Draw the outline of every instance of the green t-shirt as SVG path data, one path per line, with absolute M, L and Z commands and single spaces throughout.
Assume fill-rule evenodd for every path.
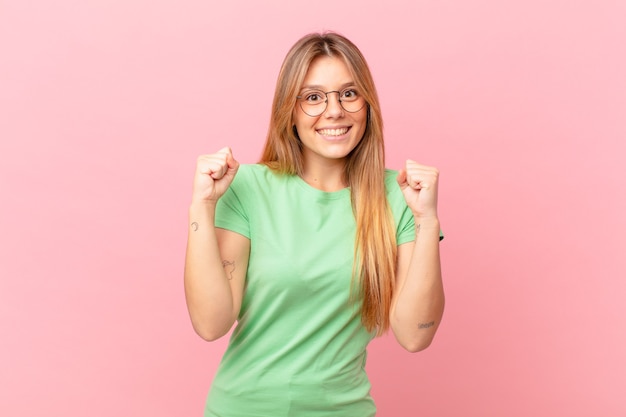
M 211 387 L 206 403 L 205 416 L 218 417 L 366 417 L 375 415 L 376 409 L 370 394 L 370 384 L 365 372 L 366 348 L 373 335 L 362 326 L 358 303 L 350 301 L 352 278 L 355 224 L 348 188 L 335 192 L 324 192 L 310 186 L 298 176 L 277 174 L 263 165 L 241 165 L 233 183 L 218 203 L 215 226 L 236 232 L 250 239 L 251 245 L 244 295 L 238 321 Z M 386 174 L 387 195 L 396 225 L 398 245 L 415 239 L 414 219 L 395 180 L 396 172 L 388 170 Z

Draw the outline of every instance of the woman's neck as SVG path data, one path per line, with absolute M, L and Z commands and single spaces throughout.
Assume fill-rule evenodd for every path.
M 344 160 L 333 160 L 331 161 L 324 161 L 324 163 L 308 163 L 305 161 L 302 179 L 307 183 L 313 187 L 326 192 L 331 192 L 338 191 L 347 187 L 344 176 L 345 162 Z

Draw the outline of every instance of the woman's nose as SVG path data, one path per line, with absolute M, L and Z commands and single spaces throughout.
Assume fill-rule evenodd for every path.
M 326 94 L 327 100 L 327 107 L 324 114 L 328 117 L 340 117 L 343 113 L 343 108 L 340 101 L 340 93 L 333 91 Z

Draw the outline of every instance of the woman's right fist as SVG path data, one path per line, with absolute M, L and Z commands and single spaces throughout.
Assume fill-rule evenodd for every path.
M 192 202 L 205 203 L 216 203 L 219 198 L 224 194 L 232 182 L 240 165 L 233 157 L 230 147 L 225 147 L 216 153 L 207 155 L 202 155 L 198 157 L 193 187 Z

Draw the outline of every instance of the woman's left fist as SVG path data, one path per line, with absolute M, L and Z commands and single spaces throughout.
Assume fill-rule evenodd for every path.
M 411 160 L 407 160 L 404 169 L 400 170 L 397 177 L 397 181 L 403 193 L 408 206 L 416 217 L 437 217 L 437 200 L 439 171 L 433 167 L 423 165 Z

